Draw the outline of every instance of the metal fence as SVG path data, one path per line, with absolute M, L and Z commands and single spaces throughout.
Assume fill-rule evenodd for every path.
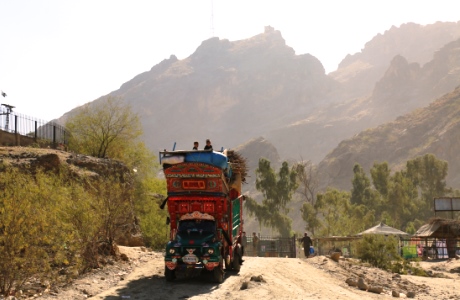
M 285 238 L 281 237 L 263 236 L 258 236 L 259 240 L 258 244 L 253 244 L 253 236 L 247 236 L 247 244 L 245 248 L 245 253 L 244 255 L 248 256 L 271 257 L 283 257 L 296 258 L 296 236 Z
M 29 137 L 38 140 L 45 140 L 53 143 L 66 145 L 68 144 L 69 132 L 62 126 L 56 123 L 42 120 L 21 114 L 14 112 L 7 106 L 2 105 L 0 108 L 0 130 L 2 130 L 11 133 Z

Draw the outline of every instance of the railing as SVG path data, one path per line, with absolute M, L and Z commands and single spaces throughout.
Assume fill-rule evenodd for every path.
M 70 134 L 64 127 L 54 122 L 49 122 L 14 112 L 12 112 L 8 107 L 0 106 L 0 130 L 13 134 L 29 137 L 37 141 L 40 140 L 44 140 L 52 143 L 55 145 L 67 145 Z
M 253 237 L 248 235 L 247 240 L 247 244 L 244 251 L 246 256 L 273 257 L 283 257 L 296 258 L 296 236 L 285 238 L 281 237 L 263 236 L 258 235 L 260 241 L 256 244 L 253 243 Z

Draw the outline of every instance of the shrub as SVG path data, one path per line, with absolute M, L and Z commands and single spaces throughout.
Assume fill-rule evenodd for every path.
M 61 202 L 59 190 L 56 188 L 54 179 L 39 172 L 34 176 L 27 173 L 21 173 L 16 170 L 8 169 L 0 175 L 0 293 L 6 295 L 12 290 L 18 289 L 26 280 L 35 275 L 50 275 L 51 265 L 67 264 L 65 241 L 72 242 L 71 233 L 66 226 L 62 224 L 60 220 L 63 212 L 59 204 Z
M 71 275 L 99 266 L 98 259 L 102 246 L 113 255 L 113 241 L 121 226 L 134 219 L 131 201 L 133 193 L 128 183 L 109 178 L 97 179 L 71 178 L 64 168 L 57 173 L 44 173 L 39 170 L 33 173 L 10 168 L 6 168 L 0 175 L 0 294 L 8 295 L 12 290 L 18 290 L 30 277 L 46 277 L 52 280 L 61 268 L 68 269 L 66 273 Z
M 139 224 L 142 234 L 144 242 L 147 246 L 156 249 L 164 249 L 165 245 L 169 238 L 169 227 L 166 223 L 166 219 L 168 215 L 167 210 L 167 205 L 162 211 L 159 207 L 163 200 L 163 196 L 156 193 L 159 192 L 166 193 L 166 186 L 164 180 L 149 178 L 138 183 L 135 205 L 136 216 L 139 218 Z
M 150 247 L 156 249 L 163 249 L 165 246 L 169 238 L 169 225 L 166 225 L 167 211 L 159 209 L 159 204 L 155 201 L 146 202 L 143 211 L 144 211 L 140 219 L 140 228 L 141 228 L 145 244 Z
M 15 290 L 19 290 L 26 281 L 33 277 L 45 277 L 51 280 L 57 278 L 58 271 L 64 268 L 69 277 L 95 267 L 99 267 L 99 254 L 114 254 L 114 242 L 119 235 L 126 234 L 130 224 L 139 225 L 145 232 L 145 238 L 149 246 L 163 248 L 167 240 L 168 227 L 165 225 L 166 211 L 159 211 L 158 204 L 146 196 L 158 190 L 165 191 L 164 181 L 154 180 L 145 186 L 140 185 L 137 187 L 130 174 L 118 174 L 108 173 L 112 176 L 97 176 L 85 177 L 76 176 L 63 165 L 58 172 L 45 173 L 40 170 L 17 169 L 0 162 L 0 294 L 6 295 Z M 137 212 L 133 211 L 136 205 Z
M 357 247 L 357 254 L 358 258 L 365 262 L 369 262 L 372 266 L 391 271 L 398 271 L 399 274 L 403 269 L 401 264 L 402 260 L 401 256 L 398 253 L 398 242 L 396 238 L 388 236 L 378 235 L 364 235 L 362 239 L 358 242 Z

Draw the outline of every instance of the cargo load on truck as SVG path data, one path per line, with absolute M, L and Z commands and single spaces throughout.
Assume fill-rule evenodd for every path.
M 169 213 L 170 239 L 166 246 L 165 257 L 165 276 L 167 281 L 172 281 L 180 274 L 186 276 L 196 276 L 206 271 L 210 274 L 215 282 L 222 282 L 224 278 L 224 269 L 239 272 L 243 259 L 244 249 L 241 242 L 241 238 L 243 230 L 243 203 L 244 199 L 241 188 L 247 172 L 245 159 L 235 151 L 191 150 L 193 151 L 160 151 L 160 160 L 167 184 L 167 197 L 162 205 L 162 209 L 166 204 Z

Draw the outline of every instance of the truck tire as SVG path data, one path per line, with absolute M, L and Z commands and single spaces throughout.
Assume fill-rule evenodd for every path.
M 234 256 L 232 264 L 233 270 L 237 272 L 238 273 L 240 271 L 241 265 L 240 261 L 241 259 L 239 254 L 235 254 L 235 256 Z
M 223 263 L 223 259 L 221 259 L 219 266 L 214 268 L 212 271 L 213 273 L 213 281 L 217 283 L 222 283 L 224 280 L 224 274 Z
M 166 280 L 166 281 L 170 281 L 168 282 L 174 281 L 176 277 L 175 274 L 175 270 L 171 270 L 165 266 L 165 274 L 164 272 Z

